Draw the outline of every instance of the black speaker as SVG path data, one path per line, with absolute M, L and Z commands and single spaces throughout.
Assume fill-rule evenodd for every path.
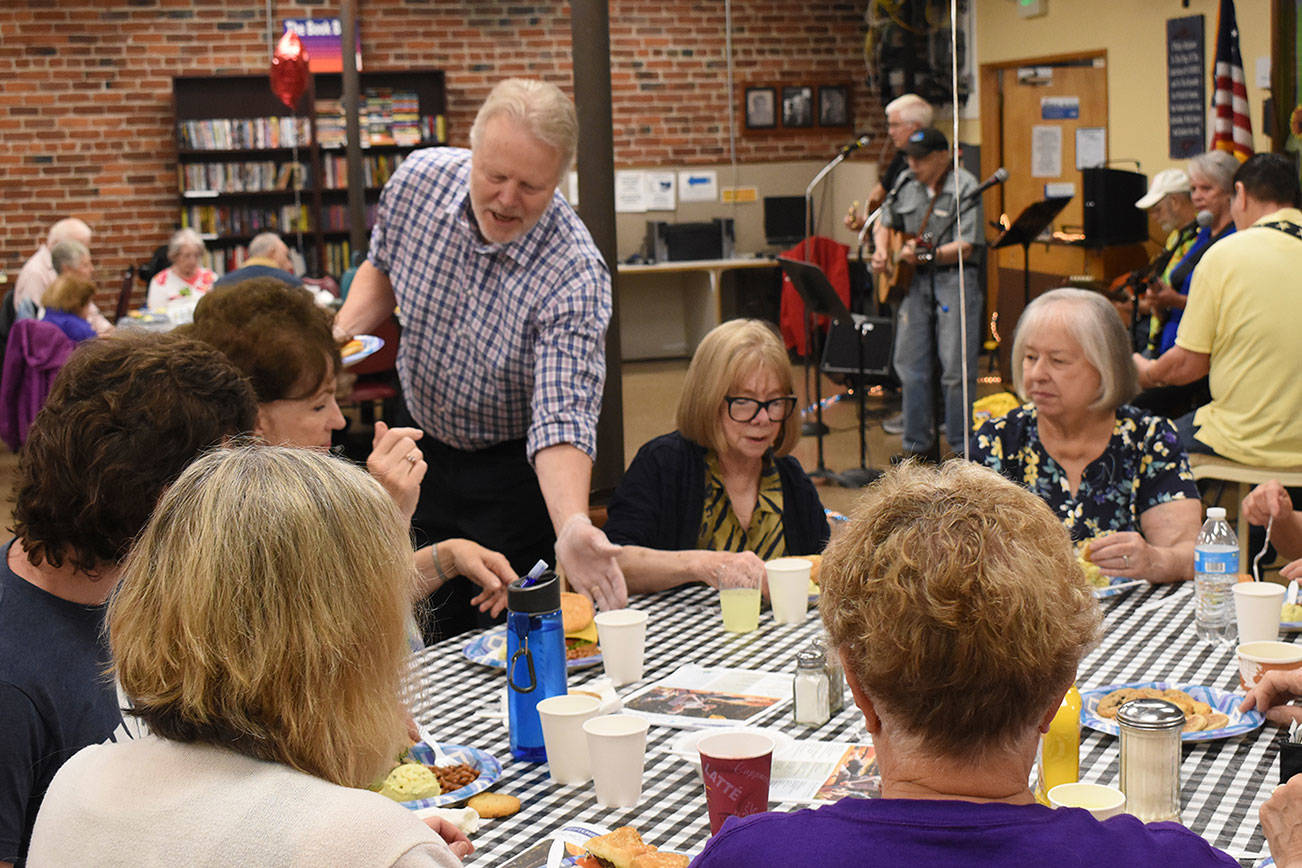
M 1148 239 L 1147 214 L 1133 204 L 1146 194 L 1148 180 L 1144 174 L 1107 168 L 1082 169 L 1084 246 L 1094 248 L 1120 244 L 1141 243 Z
M 855 323 L 863 337 L 863 372 L 870 382 L 884 382 L 892 379 L 891 368 L 894 334 L 894 324 L 891 318 L 869 317 L 853 313 Z M 835 321 L 830 328 L 824 350 L 821 368 L 825 373 L 850 374 L 858 373 L 860 358 L 859 336 L 849 323 Z

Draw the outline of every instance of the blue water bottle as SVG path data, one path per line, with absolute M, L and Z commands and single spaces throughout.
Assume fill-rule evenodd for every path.
M 560 583 L 554 572 L 546 571 L 534 581 L 526 577 L 512 582 L 508 589 L 507 644 L 508 709 L 511 753 L 515 759 L 530 762 L 545 762 L 546 756 L 537 705 L 543 699 L 567 693 L 566 656 L 560 601 Z

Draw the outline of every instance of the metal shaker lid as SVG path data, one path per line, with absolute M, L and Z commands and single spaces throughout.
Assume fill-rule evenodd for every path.
M 1157 731 L 1182 728 L 1185 722 L 1185 714 L 1178 706 L 1166 700 L 1151 698 L 1143 698 L 1129 701 L 1119 707 L 1117 714 L 1117 720 L 1120 725 L 1141 730 L 1153 730 Z

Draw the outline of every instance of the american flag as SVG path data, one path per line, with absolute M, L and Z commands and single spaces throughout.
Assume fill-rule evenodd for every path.
M 1233 0 L 1220 0 L 1217 45 L 1214 70 L 1213 116 L 1213 131 L 1209 149 L 1230 152 L 1242 162 L 1253 154 L 1251 124 L 1246 92 L 1245 75 L 1239 48 L 1239 38 Z

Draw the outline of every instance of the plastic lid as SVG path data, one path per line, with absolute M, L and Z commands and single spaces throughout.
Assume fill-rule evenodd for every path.
M 529 614 L 542 614 L 560 610 L 560 584 L 555 572 L 547 570 L 537 580 L 526 587 L 523 583 L 528 579 L 522 578 L 513 581 L 508 587 L 508 611 Z
M 1223 507 L 1209 507 L 1206 512 L 1207 519 L 1212 520 L 1224 520 L 1226 516 L 1226 509 Z
M 1185 714 L 1178 706 L 1166 700 L 1150 698 L 1132 700 L 1123 704 L 1117 711 L 1117 720 L 1119 724 L 1136 729 L 1147 730 L 1166 730 L 1184 727 Z

